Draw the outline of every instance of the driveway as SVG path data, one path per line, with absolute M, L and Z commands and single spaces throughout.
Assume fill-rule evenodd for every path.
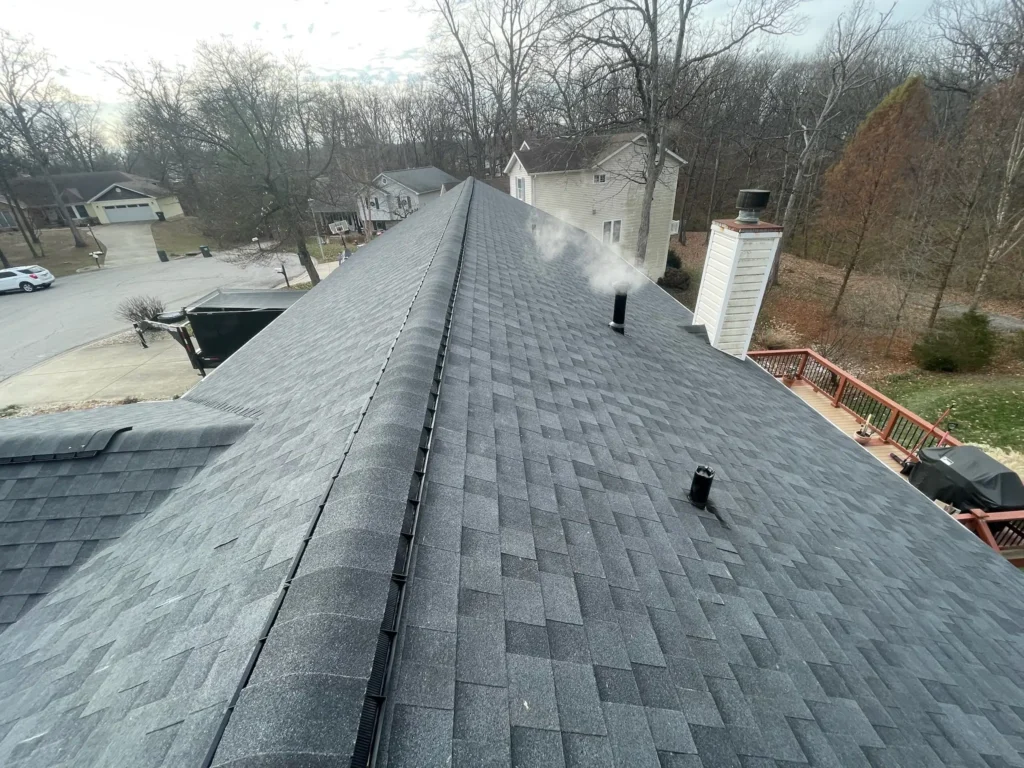
M 137 222 L 106 225 L 95 228 L 96 236 L 107 248 L 105 267 L 117 267 L 158 261 L 155 242 L 151 232 L 151 222 Z
M 127 328 L 125 322 L 116 316 L 117 305 L 125 298 L 142 294 L 159 297 L 168 308 L 178 308 L 218 288 L 271 288 L 281 284 L 281 276 L 274 271 L 276 265 L 239 267 L 216 258 L 191 257 L 161 264 L 154 255 L 149 261 L 59 278 L 51 289 L 29 293 L 0 293 L 0 380 L 63 352 Z M 290 276 L 301 272 L 296 257 L 290 256 L 286 262 Z M 117 228 L 135 225 L 112 225 Z

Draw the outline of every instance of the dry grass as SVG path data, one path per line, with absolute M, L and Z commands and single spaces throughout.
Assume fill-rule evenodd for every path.
M 982 444 L 977 444 L 977 446 L 994 459 L 1015 472 L 1022 478 L 1024 478 L 1024 452 L 995 448 Z
M 198 251 L 200 245 L 210 245 L 210 239 L 202 234 L 199 224 L 199 220 L 194 217 L 184 216 L 164 221 L 153 222 L 151 230 L 157 249 L 165 251 L 169 254 L 184 254 Z
M 0 247 L 12 266 L 22 266 L 37 265 L 44 267 L 57 277 L 72 275 L 85 268 L 94 268 L 97 262 L 89 254 L 98 250 L 105 251 L 105 246 L 94 241 L 87 228 L 80 229 L 81 233 L 87 244 L 85 248 L 76 248 L 69 229 L 44 229 L 39 232 L 43 253 L 43 257 L 33 257 L 21 234 L 17 231 L 0 233 Z M 101 257 L 100 264 L 105 260 Z
M 93 399 L 76 402 L 31 406 L 8 405 L 0 409 L 0 419 L 50 414 L 91 409 L 101 407 L 136 403 L 140 400 L 135 397 L 123 397 L 112 399 Z

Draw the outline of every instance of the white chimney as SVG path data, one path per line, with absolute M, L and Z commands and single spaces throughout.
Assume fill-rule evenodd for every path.
M 760 190 L 741 190 L 737 203 L 741 215 L 735 220 L 717 220 L 713 222 L 693 321 L 695 325 L 704 325 L 711 345 L 741 359 L 745 358 L 776 253 L 781 240 L 782 230 L 780 226 L 759 221 L 757 214 L 767 206 L 769 192 Z

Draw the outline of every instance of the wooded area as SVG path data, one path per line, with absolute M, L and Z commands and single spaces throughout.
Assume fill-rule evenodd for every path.
M 434 0 L 434 31 L 425 74 L 402 83 L 320 82 L 300 60 L 280 61 L 266 51 L 223 44 L 200 46 L 190 69 L 120 62 L 105 69 L 123 84 L 130 107 L 112 135 L 97 125 L 96 106 L 62 88 L 45 52 L 4 32 L 0 39 L 0 175 L 118 168 L 156 179 L 174 189 L 211 235 L 243 241 L 266 231 L 292 244 L 308 267 L 305 239 L 312 233 L 306 201 L 312 197 L 343 205 L 359 187 L 383 169 L 435 165 L 457 175 L 496 176 L 524 137 L 635 130 L 689 160 L 679 179 L 675 212 L 686 230 L 707 230 L 713 217 L 731 214 L 737 188 L 760 187 L 774 192 L 768 218 L 785 224 L 788 251 L 843 268 L 846 278 L 833 299 L 832 316 L 847 312 L 851 274 L 882 274 L 892 288 L 871 312 L 893 332 L 909 323 L 906 308 L 926 294 L 930 310 L 913 331 L 934 325 L 948 290 L 967 291 L 974 300 L 1024 298 L 1024 0 L 940 0 L 909 30 L 865 0 L 852 0 L 811 53 L 793 54 L 785 36 L 802 31 L 797 0 L 746 0 L 729 6 L 692 0 Z M 646 175 L 649 204 L 664 155 L 650 153 Z

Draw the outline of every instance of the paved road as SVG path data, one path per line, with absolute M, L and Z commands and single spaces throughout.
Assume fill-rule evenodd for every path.
M 95 228 L 97 236 L 107 249 L 105 267 L 118 267 L 152 262 L 157 259 L 156 248 L 151 229 L 151 222 L 139 222 L 107 225 Z
M 181 306 L 219 287 L 271 288 L 280 284 L 282 279 L 274 270 L 275 266 L 250 266 L 244 269 L 215 258 L 207 259 L 196 257 L 161 263 L 154 257 L 151 262 L 111 268 L 60 278 L 52 288 L 28 294 L 16 293 L 0 294 L 0 380 L 60 353 L 127 328 L 126 324 L 116 316 L 116 307 L 126 297 L 142 294 L 157 296 L 170 308 Z M 301 271 L 294 256 L 288 264 L 288 275 L 298 275 Z

